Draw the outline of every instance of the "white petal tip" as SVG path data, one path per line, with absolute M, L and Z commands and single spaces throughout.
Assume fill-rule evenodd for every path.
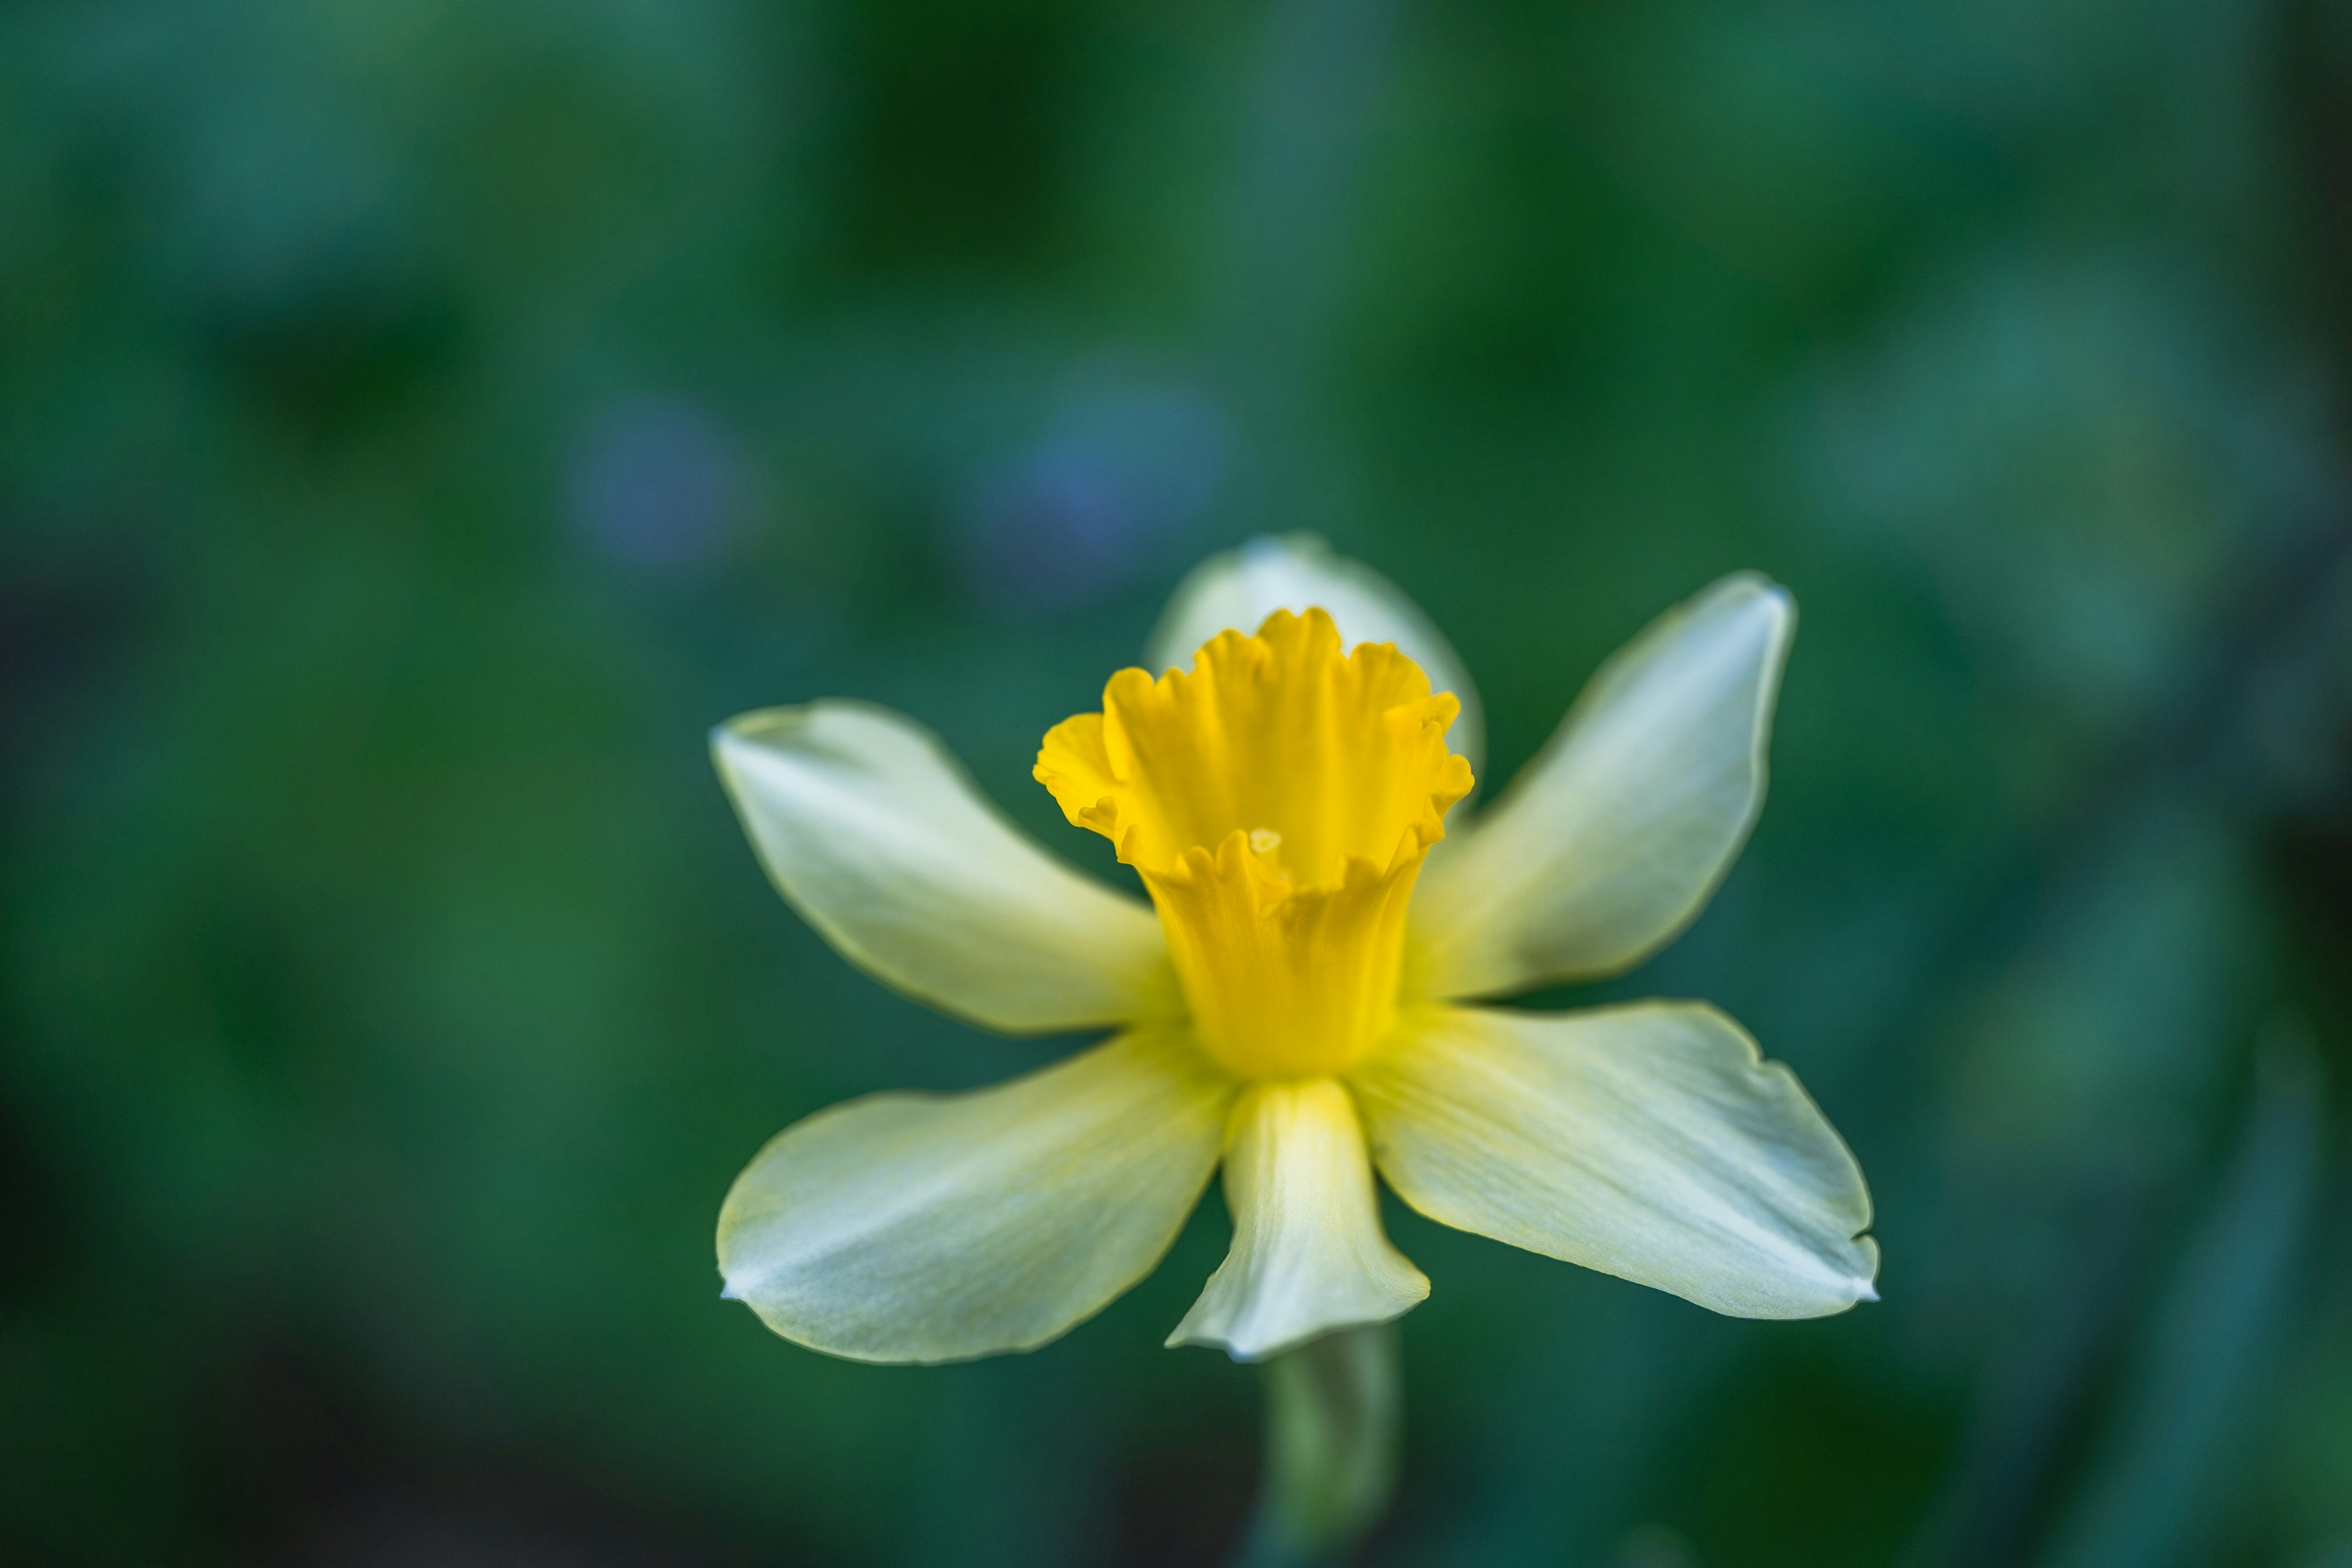
M 745 1297 L 732 1281 L 727 1281 L 722 1286 L 720 1296 L 721 1300 L 744 1300 Z
M 1307 531 L 1296 531 L 1285 534 L 1259 534 L 1246 541 L 1234 552 L 1244 566 L 1256 566 L 1291 557 L 1328 558 L 1331 553 L 1328 544 L 1320 535 Z
M 1162 1343 L 1169 1349 L 1196 1348 L 1224 1352 L 1235 1363 L 1245 1365 L 1258 1363 L 1292 1347 L 1287 1345 L 1251 1350 L 1241 1348 L 1221 1338 L 1187 1332 L 1181 1328 Z
M 1190 1322 L 1181 1323 L 1163 1343 L 1168 1350 L 1191 1347 L 1222 1352 L 1237 1363 L 1247 1365 L 1260 1363 L 1300 1349 L 1330 1334 L 1394 1321 L 1428 1296 L 1425 1279 L 1422 1292 L 1386 1315 L 1321 1323 L 1303 1332 L 1295 1332 L 1281 1338 L 1262 1338 L 1245 1344 L 1213 1331 L 1196 1331 Z
M 1865 1279 L 1859 1279 L 1854 1282 L 1855 1300 L 1859 1302 L 1876 1302 L 1881 1300 L 1873 1281 Z
M 1237 1360 L 1250 1359 L 1236 1352 L 1224 1339 L 1196 1331 L 1192 1314 L 1188 1315 L 1163 1342 L 1163 1348 L 1170 1349 L 1197 1348 L 1224 1352 Z

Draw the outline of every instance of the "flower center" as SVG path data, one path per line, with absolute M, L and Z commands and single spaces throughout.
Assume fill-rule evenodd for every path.
M 1202 1046 L 1227 1070 L 1248 1079 L 1303 1078 L 1345 1071 L 1378 1043 L 1394 1019 L 1407 903 L 1423 856 L 1444 835 L 1444 815 L 1472 785 L 1470 767 L 1444 742 L 1459 705 L 1390 645 L 1362 645 L 1347 656 L 1329 616 L 1312 608 L 1303 617 L 1277 610 L 1253 637 L 1229 630 L 1201 648 L 1192 673 L 1121 670 L 1106 686 L 1103 712 L 1076 715 L 1047 732 L 1034 772 L 1073 823 L 1105 835 L 1141 877 L 1158 909 Z

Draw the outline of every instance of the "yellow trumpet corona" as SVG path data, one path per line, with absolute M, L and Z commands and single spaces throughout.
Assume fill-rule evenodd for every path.
M 1200 649 L 1192 671 L 1122 671 L 1107 685 L 1103 711 L 1073 717 L 1047 733 L 1034 771 L 1073 823 L 1105 836 L 1140 877 L 1156 907 L 1202 1048 L 1226 1070 L 1244 1079 L 1307 1078 L 1343 1073 L 1362 1060 L 1395 1023 L 1408 904 L 1426 855 L 1443 838 L 1445 811 L 1472 789 L 1470 764 L 1445 746 L 1460 701 L 1431 691 L 1423 671 L 1391 645 L 1365 645 L 1346 655 L 1331 616 L 1313 607 L 1302 616 L 1277 609 L 1252 637 L 1228 630 Z

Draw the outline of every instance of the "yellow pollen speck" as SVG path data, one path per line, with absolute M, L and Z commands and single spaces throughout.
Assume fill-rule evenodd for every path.
M 1444 737 L 1459 707 L 1393 646 L 1367 644 L 1346 655 L 1329 616 L 1314 608 L 1302 616 L 1276 611 L 1253 637 L 1227 631 L 1200 649 L 1192 672 L 1122 670 L 1106 687 L 1104 710 L 1070 719 L 1046 734 L 1035 770 L 1073 823 L 1105 835 L 1140 876 L 1155 901 L 1202 1047 L 1226 1069 L 1247 1079 L 1300 1078 L 1346 1071 L 1379 1043 L 1394 1019 L 1407 902 L 1425 852 L 1444 836 L 1444 814 L 1471 788 L 1468 763 L 1448 752 Z

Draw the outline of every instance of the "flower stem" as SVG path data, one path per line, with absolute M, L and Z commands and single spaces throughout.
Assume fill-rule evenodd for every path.
M 1235 1568 L 1303 1568 L 1340 1563 L 1386 1511 L 1395 1479 L 1402 1408 L 1397 1332 L 1391 1322 L 1337 1331 L 1266 1363 L 1265 1459 L 1262 1495 Z

